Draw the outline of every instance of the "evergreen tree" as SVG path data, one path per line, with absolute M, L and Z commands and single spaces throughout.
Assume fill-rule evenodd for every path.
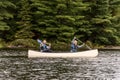
M 91 18 L 91 22 L 90 20 L 92 26 L 91 27 L 93 28 L 91 36 L 91 41 L 95 43 L 104 45 L 107 44 L 112 44 L 111 38 L 115 38 L 114 31 L 115 30 L 112 26 L 112 23 L 110 19 L 111 19 L 111 16 L 109 8 L 110 4 L 109 6 L 109 0 L 97 0 L 95 1 L 90 1 L 92 2 L 91 5 L 92 3 L 91 8 L 91 16 L 90 14 Z
M 9 18 L 13 18 L 13 14 L 10 13 L 10 10 L 13 8 L 15 8 L 15 5 L 8 0 L 0 0 L 0 30 L 8 30 L 9 28 L 9 27 L 6 22 Z
M 119 44 L 120 42 L 120 31 L 119 33 L 120 29 L 120 0 L 110 0 L 110 7 L 112 18 L 111 19 L 112 23 L 112 27 L 115 29 L 114 34 L 115 35 L 116 35 L 114 39 L 111 39 L 114 45 L 115 44 Z
M 73 7 L 73 12 L 75 12 L 74 17 L 75 15 L 75 19 L 74 26 L 75 30 L 76 30 L 74 35 L 78 36 L 76 37 L 80 39 L 79 40 L 83 41 L 81 42 L 85 42 L 90 39 L 89 38 L 89 37 L 91 33 L 91 30 L 90 25 L 91 27 L 88 15 L 89 13 L 88 12 L 90 8 L 89 9 L 90 4 L 89 4 L 83 0 L 76 0 L 73 4 L 76 6 L 75 9 Z
M 72 38 L 75 36 L 81 40 L 81 41 L 86 42 L 87 40 L 93 43 L 103 45 L 116 45 L 120 44 L 120 32 L 119 34 L 120 28 L 120 0 L 18 0 L 20 1 L 14 0 L 0 0 L 0 41 L 4 41 L 14 43 L 19 45 L 19 43 L 23 45 L 30 46 L 31 46 L 31 42 L 29 41 L 37 42 L 33 40 L 37 38 L 43 39 L 44 38 L 49 39 L 52 43 L 57 42 L 57 46 L 59 46 L 59 42 L 67 45 L 66 42 L 70 43 Z M 26 43 L 29 42 L 30 44 Z
M 82 20 L 84 17 L 82 11 L 85 10 L 86 10 L 86 4 L 85 6 L 82 2 L 82 0 L 76 0 L 78 1 L 70 0 L 48 0 L 50 1 L 46 0 L 31 0 L 33 1 L 32 8 L 33 12 L 36 12 L 33 15 L 35 22 L 34 20 L 35 27 L 35 31 L 39 32 L 41 36 L 48 38 L 52 40 L 57 40 L 61 42 L 66 42 L 70 41 L 72 37 L 73 37 L 75 33 L 76 35 L 76 30 L 78 34 L 79 31 L 77 30 L 82 24 L 87 23 L 83 20 Z
M 15 36 L 16 39 L 25 39 L 32 38 L 34 34 L 32 33 L 31 28 L 32 27 L 31 20 L 31 13 L 30 9 L 31 11 L 30 0 L 19 0 L 21 1 L 17 2 L 17 13 L 16 17 L 17 23 L 16 21 L 17 26 L 17 30 Z
M 59 12 L 58 17 L 59 15 L 58 19 L 62 22 L 59 22 L 59 24 L 63 24 L 69 26 L 65 28 L 69 31 L 65 31 L 67 32 L 70 31 L 72 32 L 69 32 L 73 34 L 70 34 L 68 40 L 69 38 L 69 43 L 70 41 L 70 39 L 74 37 L 72 36 L 78 36 L 76 37 L 81 39 L 80 40 L 85 37 L 85 33 L 84 35 L 85 31 L 87 34 L 87 31 L 88 27 L 86 30 L 86 24 L 89 22 L 85 19 L 85 15 L 86 14 L 82 13 L 88 10 L 88 4 L 82 2 L 82 0 L 68 0 L 61 2 L 61 0 L 59 0 L 59 4 L 61 7 L 61 4 L 63 4 L 67 7 L 65 9 L 60 7 L 59 10 L 58 8 Z M 67 36 L 66 33 L 65 35 Z M 72 30 L 69 30 L 70 29 Z
M 32 14 L 33 18 L 32 16 L 33 20 L 32 22 L 33 24 L 33 28 L 32 28 L 34 33 L 35 33 L 37 37 L 43 38 L 47 38 L 51 39 L 52 36 L 52 39 L 55 39 L 56 38 L 56 34 L 58 29 L 56 26 L 56 21 L 54 20 L 54 16 L 55 14 L 54 9 L 51 8 L 54 7 L 55 8 L 54 4 L 55 2 L 54 1 L 42 0 L 31 0 L 32 2 L 32 6 L 31 4 L 32 8 L 33 9 L 31 9 L 33 13 L 32 12 L 33 16 Z M 52 32 L 51 33 L 50 29 L 53 28 Z M 54 35 L 54 38 L 53 37 Z
M 12 9 L 13 10 L 17 7 L 9 0 L 0 0 L 0 38 L 4 40 L 5 42 L 6 40 L 5 39 L 10 36 L 6 36 L 9 35 L 7 33 L 10 28 L 9 24 L 7 23 L 13 18 L 14 14 L 12 13 Z

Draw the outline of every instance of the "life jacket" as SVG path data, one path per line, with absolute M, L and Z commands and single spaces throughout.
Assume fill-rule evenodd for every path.
M 48 49 L 46 44 L 44 44 L 41 46 L 41 50 L 43 50 L 43 51 Z
M 73 49 L 77 50 L 78 47 L 76 47 L 78 46 L 72 43 L 71 45 L 71 49 Z

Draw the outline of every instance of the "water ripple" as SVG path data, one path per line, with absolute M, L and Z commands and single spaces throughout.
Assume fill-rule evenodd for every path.
M 27 56 L 27 51 L 17 51 L 12 50 L 8 51 L 3 50 L 1 51 L 0 52 L 0 56 L 9 56 L 9 58 L 7 57 L 1 57 L 0 60 L 0 80 L 120 80 L 120 51 L 99 51 L 99 56 L 95 58 L 65 58 L 67 59 L 59 58 L 33 58 L 35 59 L 30 58 L 30 59 L 26 57 L 18 57 L 21 56 Z M 15 57 L 10 57 L 12 56 L 17 56 Z

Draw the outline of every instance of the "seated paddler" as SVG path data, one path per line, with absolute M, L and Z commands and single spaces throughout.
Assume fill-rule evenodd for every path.
M 78 39 L 75 37 L 74 37 L 71 43 L 71 52 L 77 52 L 77 49 L 82 47 L 86 44 L 83 43 L 82 45 L 78 45 Z
M 48 44 L 46 40 L 41 41 L 43 40 L 37 39 L 37 41 L 40 45 L 40 48 L 41 52 L 51 52 L 50 48 L 51 50 L 51 44 L 49 42 Z

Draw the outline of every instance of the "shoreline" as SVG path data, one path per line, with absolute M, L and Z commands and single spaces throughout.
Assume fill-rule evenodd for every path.
M 120 46 L 107 46 L 102 49 L 120 49 Z
M 3 47 L 5 48 L 0 48 L 0 50 L 27 50 L 31 49 L 34 50 L 38 50 L 38 48 L 30 48 L 26 47 L 28 48 L 22 47 Z M 93 49 L 104 50 L 120 50 L 120 46 L 107 46 L 103 48 L 95 48 Z M 86 49 L 85 48 L 85 50 L 86 50 Z M 59 51 L 59 50 L 58 49 L 58 51 Z

